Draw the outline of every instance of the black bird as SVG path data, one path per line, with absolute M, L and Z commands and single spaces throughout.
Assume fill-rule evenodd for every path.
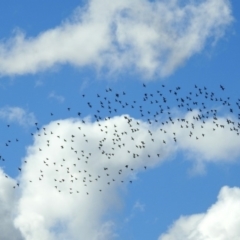
M 220 86 L 220 87 L 223 91 L 225 88 L 221 85 Z

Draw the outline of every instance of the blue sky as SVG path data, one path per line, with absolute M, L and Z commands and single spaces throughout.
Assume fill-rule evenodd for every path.
M 111 0 L 73 1 L 45 1 L 37 2 L 25 1 L 1 1 L 0 6 L 1 29 L 0 34 L 0 178 L 0 218 L 0 239 L 28 240 L 83 239 L 105 240 L 120 239 L 132 240 L 139 239 L 174 240 L 239 239 L 240 189 L 240 138 L 238 134 L 239 95 L 240 63 L 240 5 L 238 1 L 219 0 L 183 1 Z M 209 118 L 195 119 L 200 113 Z M 90 182 L 92 175 L 100 179 Z M 146 147 L 142 147 L 141 141 L 145 141 Z M 214 120 L 213 113 L 216 109 L 217 113 Z M 125 117 L 131 120 L 130 126 Z M 135 159 L 133 153 L 139 153 Z M 176 143 L 173 137 L 176 132 Z M 227 123 L 227 119 L 235 123 Z M 214 93 L 213 101 L 210 94 Z

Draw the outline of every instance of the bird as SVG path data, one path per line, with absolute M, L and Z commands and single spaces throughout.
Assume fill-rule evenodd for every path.
M 36 167 L 41 167 L 41 172 L 34 179 L 41 182 L 45 181 L 48 169 L 54 168 L 54 174 L 50 177 L 54 183 L 52 187 L 57 189 L 60 195 L 67 191 L 63 186 L 68 184 L 71 196 L 75 193 L 82 193 L 81 186 L 86 187 L 88 193 L 92 193 L 90 186 L 96 184 L 98 192 L 102 192 L 106 189 L 102 186 L 108 185 L 112 186 L 120 182 L 125 184 L 132 183 L 133 179 L 123 181 L 123 176 L 127 176 L 132 172 L 136 171 L 136 164 L 141 164 L 142 170 L 147 170 L 155 158 L 163 158 L 161 152 L 149 153 L 149 149 L 157 145 L 166 148 L 171 142 L 177 145 L 182 140 L 178 138 L 184 133 L 193 140 L 199 142 L 221 129 L 232 132 L 239 136 L 240 123 L 228 117 L 225 124 L 221 122 L 217 109 L 211 108 L 211 104 L 221 104 L 227 111 L 229 115 L 234 116 L 240 108 L 240 98 L 234 105 L 229 97 L 218 96 L 217 92 L 211 91 L 208 87 L 195 85 L 186 94 L 180 86 L 168 88 L 167 84 L 153 91 L 143 84 L 143 90 L 138 93 L 139 99 L 136 94 L 131 94 L 126 90 L 113 90 L 109 88 L 104 93 L 100 92 L 93 99 L 85 93 L 82 100 L 87 103 L 89 114 L 80 108 L 74 114 L 71 110 L 75 108 L 70 105 L 67 109 L 74 119 L 77 114 L 77 119 L 73 126 L 77 126 L 74 131 L 62 132 L 63 121 L 55 120 L 56 130 L 41 126 L 40 122 L 33 124 L 36 132 L 31 133 L 32 138 L 38 137 L 44 140 L 44 145 L 39 146 L 38 151 L 41 156 L 49 153 L 49 149 L 56 153 L 61 152 L 61 158 L 52 157 L 44 158 L 36 162 Z M 174 106 L 178 107 L 185 113 L 193 114 L 191 119 L 184 117 L 177 119 L 172 110 Z M 3 142 L 3 146 L 7 146 L 6 151 L 13 148 L 15 141 L 21 143 L 19 135 Z M 88 115 L 93 116 L 92 127 L 96 125 L 96 136 L 92 136 L 87 129 L 90 123 L 84 118 Z M 120 119 L 122 113 L 123 125 L 114 120 L 117 114 Z M 210 120 L 213 120 L 211 131 L 206 126 Z M 81 179 L 85 185 L 74 186 Z M 18 167 L 19 172 L 23 172 L 25 165 Z M 105 160 L 104 165 L 100 164 L 100 158 Z M 49 115 L 58 115 L 56 110 Z M 130 117 L 128 113 L 129 109 L 134 117 Z M 71 151 L 71 155 L 65 155 L 66 151 Z M 1 163 L 5 162 L 4 158 L 0 157 Z M 117 168 L 111 163 L 119 163 Z M 30 161 L 22 161 L 27 165 Z M 220 89 L 226 90 L 221 84 Z M 153 130 L 157 126 L 158 131 Z M 34 178 L 28 181 L 33 182 Z M 240 121 L 240 112 L 238 117 Z M 100 169 L 96 167 L 101 165 Z M 138 162 L 140 158 L 142 162 Z

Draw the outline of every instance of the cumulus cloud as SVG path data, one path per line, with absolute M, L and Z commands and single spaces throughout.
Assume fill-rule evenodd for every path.
M 22 160 L 21 173 L 18 179 L 20 185 L 18 189 L 16 208 L 13 210 L 14 216 L 13 224 L 20 231 L 24 239 L 34 240 L 43 239 L 49 240 L 64 239 L 74 240 L 79 238 L 88 239 L 112 239 L 116 238 L 114 222 L 106 217 L 109 210 L 121 207 L 121 192 L 136 179 L 138 173 L 157 166 L 172 157 L 177 151 L 190 152 L 189 157 L 194 161 L 205 164 L 210 161 L 215 162 L 229 161 L 228 152 L 235 152 L 235 158 L 240 155 L 239 148 L 240 138 L 236 131 L 231 131 L 224 118 L 218 117 L 217 124 L 224 122 L 225 128 L 218 128 L 210 117 L 203 125 L 203 129 L 199 120 L 194 117 L 199 113 L 194 111 L 179 118 L 175 118 L 164 125 L 160 122 L 152 124 L 131 117 L 126 115 L 109 118 L 92 122 L 90 118 L 84 119 L 69 119 L 54 121 L 43 127 L 34 136 L 34 143 L 28 147 L 26 157 Z M 144 209 L 141 204 L 137 203 L 133 209 Z M 11 202 L 6 202 L 9 209 L 13 206 Z M 193 131 L 193 135 L 189 137 L 189 131 Z M 209 151 L 210 146 L 214 151 Z M 205 136 L 201 135 L 204 130 Z M 173 141 L 176 136 L 177 142 Z M 225 144 L 220 143 L 225 140 Z M 213 127 L 217 128 L 214 132 Z
M 221 162 L 230 163 L 235 161 L 240 155 L 240 150 L 238 146 L 240 138 L 239 133 L 239 125 L 235 119 L 230 120 L 230 117 L 218 117 L 217 120 L 213 118 L 204 121 L 197 118 L 202 114 L 197 110 L 195 110 L 186 114 L 184 122 L 181 121 L 177 123 L 177 128 L 172 130 L 177 131 L 177 135 L 180 140 L 178 142 L 178 146 L 179 150 L 183 151 L 185 155 L 188 159 L 192 160 L 194 165 L 192 170 L 196 173 L 200 173 L 205 171 L 205 164 L 210 162 L 214 163 Z M 229 118 L 230 123 L 226 122 Z M 182 126 L 184 130 L 182 130 Z
M 33 113 L 29 113 L 25 110 L 19 107 L 2 107 L 4 108 L 0 108 L 0 118 L 6 120 L 10 122 L 14 122 L 20 125 L 25 127 L 31 125 L 33 125 L 36 121 L 36 119 Z
M 166 147 L 155 142 L 144 149 L 135 145 L 143 145 L 140 141 L 150 142 L 151 136 L 148 132 L 149 128 L 143 123 L 137 131 L 137 121 L 131 121 L 132 129 L 136 130 L 133 135 L 136 141 L 131 140 L 130 127 L 127 119 L 122 116 L 110 120 L 91 123 L 86 120 L 85 123 L 72 119 L 52 122 L 35 136 L 34 144 L 28 150 L 27 157 L 23 160 L 28 163 L 22 165 L 22 174 L 20 178 L 22 192 L 19 202 L 18 213 L 14 222 L 16 227 L 20 230 L 25 239 L 79 239 L 79 235 L 85 239 L 112 239 L 114 235 L 113 230 L 114 226 L 110 220 L 104 218 L 105 214 L 109 209 L 120 206 L 118 189 L 124 189 L 138 171 L 144 171 L 144 166 L 151 167 L 162 161 L 157 158 L 157 152 L 162 150 L 161 156 L 166 157 L 172 146 Z M 152 155 L 147 164 L 145 160 L 148 154 Z M 115 137 L 115 145 L 111 139 Z M 132 154 L 138 154 L 135 159 Z
M 4 239 L 22 240 L 23 239 L 21 236 L 20 231 L 15 228 L 13 222 L 15 216 L 14 215 L 16 212 L 16 207 L 17 199 L 14 192 L 13 187 L 16 183 L 15 180 L 11 179 L 8 175 L 4 174 L 3 170 L 0 167 L 0 220 L 1 218 L 0 228 L 1 238 Z
M 19 75 L 29 73 L 34 73 L 45 70 L 57 64 L 70 64 L 79 67 L 94 66 L 98 69 L 107 69 L 114 72 L 132 68 L 142 73 L 147 77 L 160 76 L 164 77 L 172 73 L 192 56 L 202 50 L 210 39 L 215 42 L 222 36 L 233 19 L 229 0 L 217 0 L 185 1 L 184 5 L 175 0 L 166 1 L 128 0 L 116 1 L 106 0 L 91 0 L 83 7 L 77 9 L 73 17 L 55 28 L 47 30 L 34 37 L 25 36 L 23 32 L 17 32 L 15 36 L 10 39 L 2 41 L 0 45 L 0 75 Z
M 183 216 L 178 219 L 170 228 L 167 233 L 163 234 L 159 237 L 159 240 L 180 240 L 184 239 L 189 240 L 206 240 L 211 239 L 224 240 L 231 239 L 235 240 L 239 239 L 240 233 L 240 193 L 240 188 L 236 187 L 232 188 L 225 186 L 220 190 L 218 197 L 217 202 L 210 207 L 205 213 L 198 214 L 194 214 L 189 216 Z

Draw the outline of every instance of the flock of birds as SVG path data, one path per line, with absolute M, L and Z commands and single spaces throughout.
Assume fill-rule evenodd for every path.
M 180 86 L 170 90 L 164 85 L 154 92 L 149 92 L 147 86 L 143 84 L 142 89 L 143 95 L 137 100 L 129 100 L 129 93 L 124 91 L 120 93 L 108 88 L 104 96 L 97 94 L 93 102 L 82 94 L 82 100 L 90 111 L 93 121 L 81 117 L 82 113 L 78 111 L 74 112 L 74 118 L 71 122 L 63 120 L 55 120 L 49 125 L 41 127 L 36 121 L 35 126 L 36 132 L 31 133 L 36 144 L 32 148 L 31 153 L 18 168 L 20 175 L 27 172 L 28 167 L 35 167 L 37 174 L 25 175 L 30 183 L 40 183 L 46 181 L 59 193 L 67 191 L 72 194 L 85 192 L 88 196 L 91 191 L 101 192 L 114 184 L 132 183 L 137 172 L 146 170 L 151 164 L 152 159 L 158 159 L 164 157 L 161 151 L 153 154 L 152 145 L 164 148 L 170 142 L 176 145 L 179 140 L 177 131 L 167 132 L 168 127 L 175 124 L 176 128 L 186 129 L 193 142 L 203 138 L 208 134 L 204 129 L 204 124 L 211 119 L 213 125 L 212 132 L 225 127 L 238 136 L 240 131 L 240 114 L 236 113 L 240 106 L 240 98 L 234 103 L 230 102 L 230 97 L 218 97 L 214 92 L 210 91 L 205 87 L 201 88 L 195 85 L 192 91 L 183 96 Z M 176 111 L 188 113 L 193 112 L 192 120 L 177 116 Z M 221 113 L 233 116 L 226 118 L 225 124 L 217 121 Z M 203 130 L 200 135 L 195 135 L 196 122 L 200 124 Z M 1 148 L 11 148 L 12 139 L 3 142 Z M 14 190 L 20 186 L 21 180 L 13 186 Z M 73 109 L 69 107 L 65 111 L 72 113 Z M 5 157 L 1 155 L 0 160 L 6 162 Z M 220 85 L 220 91 L 225 91 L 224 87 Z M 54 117 L 55 113 L 51 112 L 49 117 Z M 7 124 L 7 128 L 11 128 L 11 124 Z M 18 137 L 14 141 L 19 142 Z M 215 104 L 215 108 L 211 107 Z

